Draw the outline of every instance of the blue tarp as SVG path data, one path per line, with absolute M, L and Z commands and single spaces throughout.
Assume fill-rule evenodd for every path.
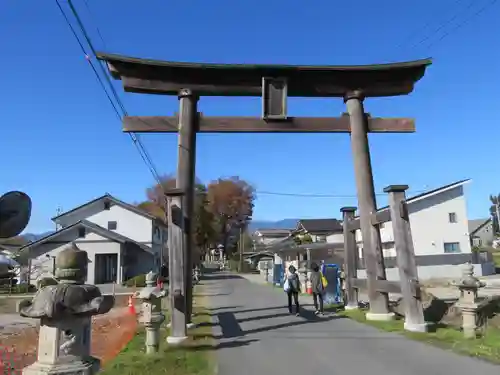
M 341 295 L 339 275 L 339 265 L 335 264 L 323 264 L 321 270 L 328 282 L 325 292 L 324 299 L 325 303 L 329 304 L 336 303 L 341 303 Z
M 273 281 L 274 285 L 282 285 L 284 277 L 284 269 L 283 264 L 274 264 L 273 275 Z

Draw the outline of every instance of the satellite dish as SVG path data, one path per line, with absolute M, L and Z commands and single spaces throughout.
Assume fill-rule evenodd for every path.
M 30 198 L 26 193 L 15 191 L 7 193 L 0 197 L 0 238 L 8 238 L 13 237 L 21 233 L 26 227 L 29 222 L 31 214 L 32 203 Z

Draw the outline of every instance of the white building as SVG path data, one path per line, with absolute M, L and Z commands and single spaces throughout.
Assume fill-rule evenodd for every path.
M 167 234 L 167 229 L 163 222 L 134 206 L 106 194 L 98 198 L 57 216 L 51 219 L 61 227 L 57 231 L 23 247 L 19 251 L 29 251 L 32 270 L 30 278 L 32 283 L 47 274 L 53 274 L 55 256 L 68 244 L 73 242 L 81 249 L 87 251 L 89 259 L 87 282 L 91 284 L 115 283 L 121 283 L 128 279 L 137 275 L 146 273 L 161 266 L 163 253 L 163 248 Z
M 259 245 L 268 246 L 272 244 L 283 240 L 289 237 L 292 231 L 288 229 L 257 229 L 252 236 L 256 244 Z
M 494 265 L 490 260 L 472 253 L 469 232 L 469 221 L 467 215 L 466 200 L 464 194 L 464 185 L 471 180 L 462 180 L 407 199 L 412 236 L 418 269 L 419 279 L 440 278 L 457 278 L 461 276 L 460 269 L 455 266 L 470 261 L 474 266 L 477 275 L 488 275 L 494 273 Z M 381 238 L 388 280 L 399 280 L 396 264 L 393 233 L 391 221 L 381 225 Z M 356 235 L 362 265 L 362 240 L 361 231 L 357 230 Z M 358 270 L 358 277 L 366 277 L 365 270 Z M 378 210 L 380 212 L 389 208 L 385 207 Z

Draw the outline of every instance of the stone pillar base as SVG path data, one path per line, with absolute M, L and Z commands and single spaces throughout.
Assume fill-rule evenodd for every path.
M 349 305 L 349 304 L 343 307 L 345 308 L 343 309 L 348 310 L 355 310 L 359 309 L 359 306 L 357 304 L 353 304 Z
M 47 364 L 36 362 L 22 370 L 22 375 L 95 375 L 100 369 L 100 360 L 93 357 L 89 357 L 87 358 L 55 364 Z
M 420 332 L 424 333 L 428 331 L 428 327 L 429 327 L 428 323 L 417 323 L 405 322 L 404 324 L 404 328 L 406 331 L 415 332 Z
M 168 344 L 174 346 L 179 345 L 183 342 L 189 337 L 186 336 L 182 337 L 178 337 L 168 336 L 166 340 Z
M 391 312 L 387 313 L 373 313 L 370 312 L 366 313 L 366 319 L 372 321 L 390 321 L 395 319 L 395 313 Z

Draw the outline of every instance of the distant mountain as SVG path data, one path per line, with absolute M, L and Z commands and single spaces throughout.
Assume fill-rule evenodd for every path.
M 258 229 L 295 229 L 297 225 L 298 219 L 283 219 L 278 221 L 272 221 L 252 220 L 250 223 L 249 228 L 251 232 L 252 232 Z
M 24 238 L 27 242 L 32 242 L 37 241 L 37 240 L 53 233 L 53 231 L 50 231 L 39 234 L 34 234 L 30 233 L 22 234 L 20 237 Z

